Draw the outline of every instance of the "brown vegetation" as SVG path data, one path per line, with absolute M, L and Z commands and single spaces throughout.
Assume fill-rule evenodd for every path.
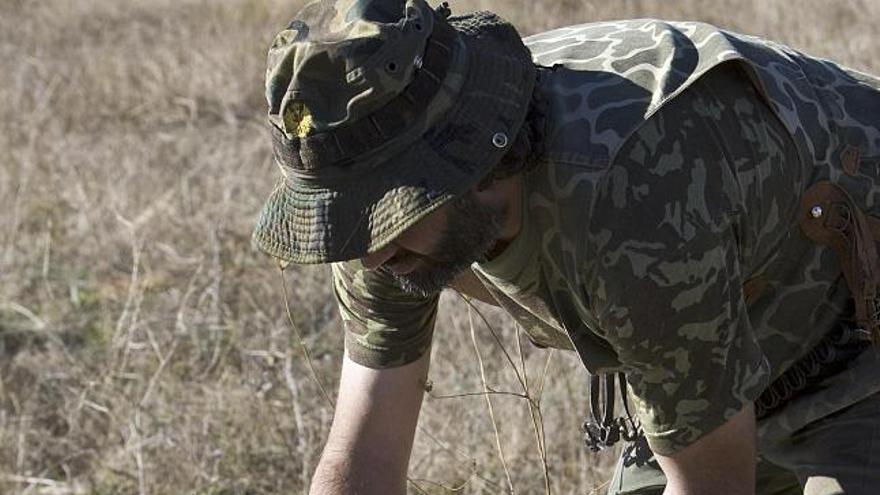
M 264 124 L 262 81 L 265 47 L 301 4 L 276 0 L 77 0 L 46 2 L 7 0 L 0 2 L 0 407 L 0 493 L 274 494 L 303 492 L 319 454 L 332 412 L 310 377 L 286 314 L 277 266 L 249 246 L 250 223 L 275 180 Z M 486 0 L 453 2 L 454 11 L 488 8 L 512 19 L 526 34 L 574 22 L 640 16 L 706 20 L 740 31 L 771 37 L 865 70 L 880 72 L 880 41 L 875 35 L 880 1 L 844 1 L 572 1 Z M 508 485 L 482 396 L 426 400 L 410 475 L 425 492 L 442 493 L 461 485 L 464 493 L 503 493 Z M 578 427 L 584 412 L 584 373 L 572 355 L 552 355 L 541 402 L 553 493 L 588 493 L 607 478 L 610 456 L 587 455 L 582 446 Z M 342 336 L 324 268 L 291 268 L 286 272 L 293 316 L 325 384 L 332 390 L 340 359 Z M 446 293 L 436 335 L 431 376 L 436 396 L 478 392 L 484 389 L 470 337 L 466 305 Z M 520 397 L 496 395 L 492 400 L 511 481 L 517 493 L 542 493 L 545 483 L 528 407 Z M 485 364 L 486 381 L 494 390 L 521 393 L 513 372 L 484 326 L 477 320 L 476 339 Z M 526 345 L 523 353 L 533 391 L 549 354 Z M 486 311 L 518 364 L 513 326 L 503 314 Z

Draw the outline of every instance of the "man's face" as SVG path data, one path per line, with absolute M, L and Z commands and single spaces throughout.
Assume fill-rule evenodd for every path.
M 483 261 L 499 237 L 503 223 L 503 211 L 482 203 L 473 192 L 468 192 L 433 212 L 398 236 L 391 244 L 372 254 L 361 259 L 366 268 L 382 270 L 395 278 L 404 290 L 415 294 L 430 295 L 438 292 L 475 261 Z

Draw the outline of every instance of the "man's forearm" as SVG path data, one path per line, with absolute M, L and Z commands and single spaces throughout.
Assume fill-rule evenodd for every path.
M 656 455 L 657 460 L 666 475 L 668 483 L 663 495 L 695 495 L 721 493 L 733 495 L 753 495 L 755 490 L 756 441 L 754 409 L 750 404 L 725 423 L 687 447 L 670 456 Z
M 339 495 L 355 493 L 355 486 L 352 474 L 349 467 L 340 462 L 334 462 L 329 460 L 323 455 L 313 475 L 309 495 Z
M 326 448 L 313 476 L 310 495 L 350 495 L 356 493 L 360 495 L 386 494 L 391 495 L 404 495 L 406 488 L 406 478 L 394 474 L 380 466 L 371 466 L 365 463 L 351 463 L 351 455 L 340 455 L 328 452 Z
M 401 495 L 405 494 L 407 469 L 424 388 L 430 357 L 427 353 L 416 361 L 399 367 L 386 369 L 371 369 L 358 364 L 344 356 L 340 387 L 333 423 L 321 459 L 314 475 L 310 492 L 313 495 L 357 494 L 362 495 L 380 494 Z

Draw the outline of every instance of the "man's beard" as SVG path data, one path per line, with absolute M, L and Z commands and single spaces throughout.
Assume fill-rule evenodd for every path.
M 451 201 L 447 228 L 432 254 L 422 257 L 422 266 L 406 274 L 397 274 L 382 265 L 380 269 L 391 275 L 405 291 L 424 296 L 429 296 L 435 294 L 447 286 L 459 274 L 476 261 L 485 261 L 488 253 L 498 240 L 502 228 L 503 212 L 478 202 L 471 191 Z

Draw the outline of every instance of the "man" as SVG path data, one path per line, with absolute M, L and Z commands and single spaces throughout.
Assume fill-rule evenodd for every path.
M 295 263 L 332 263 L 333 281 L 346 329 L 346 347 L 335 419 L 311 488 L 313 493 L 404 493 L 408 458 L 422 398 L 439 291 L 447 285 L 509 310 L 536 345 L 576 350 L 590 373 L 623 373 L 645 437 L 624 451 L 610 493 L 877 493 L 880 488 L 880 360 L 863 335 L 878 331 L 879 224 L 872 216 L 880 214 L 880 81 L 769 42 L 724 32 L 705 24 L 623 21 L 564 28 L 521 40 L 512 26 L 488 12 L 449 18 L 445 6 L 434 11 L 422 0 L 323 0 L 307 5 L 270 48 L 267 93 L 275 158 L 284 176 L 265 206 L 253 236 L 257 246 L 272 256 Z

